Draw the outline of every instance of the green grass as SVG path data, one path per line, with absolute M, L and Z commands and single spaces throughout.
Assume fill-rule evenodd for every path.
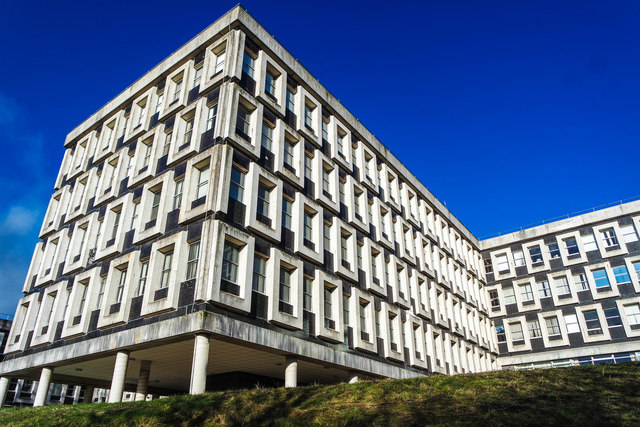
M 0 425 L 135 426 L 175 425 L 180 426 L 219 425 L 494 425 L 579 425 L 583 426 L 640 425 L 640 363 L 617 364 L 520 372 L 499 372 L 402 380 L 386 380 L 326 386 L 310 386 L 291 389 L 255 389 L 208 393 L 197 396 L 182 395 L 154 401 L 113 404 L 88 404 L 34 408 L 12 408 L 0 410 Z

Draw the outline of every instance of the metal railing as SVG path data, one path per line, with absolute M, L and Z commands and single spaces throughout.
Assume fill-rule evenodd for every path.
M 522 370 L 545 369 L 564 367 L 577 366 L 594 365 L 606 363 L 610 363 L 614 364 L 633 361 L 640 361 L 640 353 L 627 353 L 625 354 L 614 354 L 592 357 L 588 357 L 577 359 L 572 359 L 556 361 L 551 361 L 547 363 L 534 363 L 523 365 L 518 365 L 510 368 L 514 370 Z
M 620 205 L 634 201 L 640 200 L 640 194 L 632 197 L 625 199 L 590 208 L 556 217 L 517 227 L 507 230 L 483 236 L 478 240 L 484 240 L 516 232 L 561 220 L 604 209 L 611 207 Z

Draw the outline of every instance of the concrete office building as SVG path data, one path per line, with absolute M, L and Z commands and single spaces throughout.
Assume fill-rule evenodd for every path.
M 640 200 L 481 241 L 486 269 L 491 315 L 496 324 L 501 366 L 518 368 L 584 364 L 640 360 L 640 242 L 638 238 L 640 227 Z
M 484 273 L 478 241 L 358 120 L 242 8 L 237 6 L 130 86 L 66 136 L 66 151 L 15 315 L 0 373 L 0 397 L 4 397 L 10 377 L 39 380 L 33 405 L 43 405 L 51 381 L 91 388 L 110 388 L 109 401 L 119 402 L 126 390 L 141 399 L 150 394 L 197 393 L 226 384 L 272 383 L 293 386 L 300 383 L 354 381 L 359 377 L 410 377 L 430 373 L 450 374 L 495 369 L 497 349 L 488 312 Z

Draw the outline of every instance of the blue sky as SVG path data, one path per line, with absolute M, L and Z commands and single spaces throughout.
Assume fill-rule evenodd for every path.
M 284 3 L 248 1 L 242 4 L 371 130 L 478 237 L 640 194 L 638 174 L 640 95 L 640 1 L 424 1 L 415 3 L 310 1 Z M 0 311 L 13 313 L 62 156 L 65 134 L 118 93 L 236 4 L 228 1 L 51 2 L 39 1 L 5 3 L 0 19 L 0 142 L 5 160 L 0 172 L 0 185 L 4 192 L 0 207 Z

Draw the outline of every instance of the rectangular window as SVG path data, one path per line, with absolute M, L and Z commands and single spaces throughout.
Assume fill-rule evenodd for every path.
M 305 104 L 305 113 L 304 117 L 305 127 L 313 129 L 313 115 L 314 107 L 311 106 L 307 104 Z
M 244 182 L 245 174 L 240 170 L 237 167 L 233 166 L 231 170 L 230 196 L 231 198 L 240 202 L 243 202 Z
M 173 251 L 168 252 L 164 253 L 163 265 L 162 270 L 160 284 L 159 288 L 161 289 L 165 288 L 169 286 L 169 282 L 172 265 Z
M 539 293 L 539 297 L 541 298 L 552 297 L 551 292 L 549 284 L 547 281 L 537 282 L 538 291 Z
M 377 266 L 377 261 L 378 253 L 372 252 L 371 253 L 371 273 L 373 281 L 375 282 L 377 278 L 378 273 Z
M 292 218 L 293 202 L 287 198 L 283 196 L 282 207 L 282 227 L 287 228 L 285 229 L 292 230 Z
M 515 267 L 521 267 L 525 266 L 525 262 L 524 253 L 521 251 L 514 251 L 513 253 L 514 263 Z
M 261 146 L 267 150 L 272 152 L 273 138 L 273 129 L 269 123 L 263 120 L 262 128 L 261 141 Z
M 148 267 L 149 261 L 145 261 L 141 263 L 140 274 L 137 291 L 136 292 L 136 296 L 139 296 L 144 295 L 145 290 L 148 271 Z
M 588 282 L 586 276 L 586 274 L 582 273 L 578 273 L 580 274 L 574 274 L 573 277 L 573 281 L 575 285 L 578 290 L 588 290 L 589 288 Z
M 295 142 L 294 142 L 287 138 L 285 138 L 284 147 L 284 154 L 283 158 L 284 164 L 292 168 L 294 168 L 294 148 Z
M 496 261 L 498 273 L 502 273 L 509 272 L 510 268 L 509 267 L 508 259 L 506 254 L 496 255 Z
M 118 283 L 118 286 L 116 290 L 116 294 L 115 303 L 119 303 L 122 301 L 125 284 L 126 283 L 127 269 L 122 269 L 124 270 L 120 270 L 120 275 Z
M 539 246 L 535 246 L 530 248 L 529 247 L 529 252 L 532 264 L 538 264 L 543 263 L 543 259 L 542 252 Z
M 345 293 L 344 292 L 342 296 L 343 314 L 343 322 L 345 326 L 345 334 L 346 332 L 346 327 L 349 326 L 350 321 L 349 318 L 349 295 Z
M 242 71 L 246 74 L 251 78 L 255 77 L 254 76 L 255 70 L 255 62 L 254 58 L 245 51 L 243 57 Z
M 360 329 L 361 333 L 367 334 L 368 332 L 367 324 L 366 319 L 366 313 L 368 302 L 364 301 L 360 301 L 359 306 L 359 321 Z
M 627 317 L 629 323 L 632 328 L 635 326 L 636 328 L 640 326 L 640 304 L 634 303 L 635 304 L 624 305 L 625 313 Z
M 150 160 L 152 152 L 153 142 L 151 141 L 147 143 L 143 143 L 143 147 L 144 153 L 143 163 L 142 167 L 148 167 Z
M 617 284 L 629 283 L 631 282 L 631 278 L 628 271 L 626 266 L 625 265 L 622 265 L 618 266 L 612 267 L 612 270 Z
M 173 99 L 172 103 L 176 102 L 179 100 L 182 90 L 182 88 L 183 80 L 181 76 L 175 83 L 175 87 L 174 92 Z
M 239 254 L 240 250 L 238 246 L 227 240 L 224 243 L 223 256 L 222 267 L 222 271 L 221 275 L 222 279 L 232 283 L 237 283 L 238 274 L 239 258 Z
M 331 225 L 326 222 L 323 222 L 323 240 L 324 250 L 326 251 L 330 251 L 331 249 L 330 229 Z
M 198 86 L 199 86 L 201 80 L 203 69 L 203 64 L 200 64 L 196 66 L 194 77 L 193 86 L 194 88 Z
M 155 110 L 154 114 L 156 114 L 160 113 L 164 99 L 164 91 L 158 91 L 157 94 Z
M 499 295 L 497 291 L 498 290 L 490 290 L 489 293 L 491 308 L 497 310 L 499 310 L 501 306 L 500 303 Z
M 266 268 L 266 262 L 267 260 L 263 257 L 256 254 L 254 257 L 253 274 L 253 278 L 252 289 L 257 292 L 264 294 L 265 292 Z
M 537 319 L 535 319 L 527 321 L 527 325 L 529 332 L 530 337 L 533 338 L 537 338 L 542 336 L 540 325 Z
M 316 215 L 306 210 L 304 212 L 304 224 L 303 235 L 304 239 L 310 242 L 314 241 L 313 240 L 313 218 Z
M 304 177 L 310 180 L 313 180 L 312 165 L 313 157 L 309 154 L 305 152 L 304 161 Z
M 250 124 L 251 112 L 247 107 L 239 103 L 237 112 L 236 131 L 239 135 L 245 139 L 250 139 L 249 134 L 250 136 L 251 131 Z
M 195 200 L 199 199 L 207 195 L 209 181 L 210 171 L 210 166 L 211 165 L 207 164 L 197 168 L 198 172 L 198 179 Z
M 277 77 L 272 73 L 268 70 L 266 71 L 265 82 L 265 92 L 270 95 L 274 97 L 276 96 L 276 83 Z
M 545 322 L 547 330 L 548 335 L 551 336 L 556 336 L 561 334 L 561 333 L 558 320 L 556 316 L 551 316 L 553 317 L 549 317 L 545 318 Z
M 303 283 L 303 309 L 308 311 L 312 311 L 312 281 L 313 279 L 307 276 L 304 276 Z
M 509 323 L 510 330 L 512 342 L 522 341 L 524 340 L 524 336 L 523 332 L 522 325 L 519 321 L 514 323 Z
M 520 292 L 521 298 L 523 302 L 529 302 L 534 300 L 533 292 L 530 284 L 522 284 L 524 285 L 520 285 Z
M 332 295 L 334 288 L 328 286 L 324 286 L 324 315 L 325 319 L 329 319 L 329 320 L 333 319 L 333 312 Z
M 604 309 L 603 312 L 604 311 L 605 318 L 609 327 L 617 327 L 622 326 L 622 322 L 619 311 L 617 307 L 613 307 L 613 308 Z
M 81 289 L 81 297 L 77 312 L 77 315 L 81 315 L 83 312 L 86 301 L 87 294 L 88 288 L 88 284 L 86 284 L 80 283 Z
M 215 127 L 217 117 L 218 103 L 214 103 L 208 107 L 207 118 L 206 127 L 206 131 L 208 131 L 214 129 Z
M 263 183 L 259 181 L 257 196 L 257 220 L 261 222 L 268 222 L 269 218 L 270 198 L 270 189 Z
M 554 283 L 558 296 L 570 294 L 570 287 L 566 276 L 560 276 L 562 277 L 558 277 L 554 278 Z
M 291 289 L 291 278 L 292 270 L 288 269 L 283 266 L 280 267 L 279 290 L 279 298 L 281 302 L 288 303 L 292 302 L 290 296 Z
M 332 171 L 331 168 L 325 167 L 323 165 L 322 172 L 322 184 L 323 192 L 324 192 L 330 195 L 331 193 L 330 188 L 330 175 Z
M 178 209 L 181 207 L 182 196 L 183 190 L 184 179 L 180 179 L 175 182 L 175 184 L 173 202 L 173 210 Z
M 556 258 L 560 258 L 560 251 L 557 243 L 552 243 L 548 245 L 550 257 L 552 259 Z
M 322 133 L 322 138 L 324 141 L 328 141 L 328 118 L 323 117 L 321 129 Z
M 574 237 L 572 237 L 565 240 L 564 241 L 568 256 L 577 255 L 580 253 L 577 241 Z
M 106 278 L 106 276 L 102 276 L 100 280 L 100 284 L 99 289 L 97 300 L 96 309 L 100 309 L 105 290 Z
M 198 261 L 199 259 L 200 241 L 196 241 L 189 245 L 187 267 L 187 273 L 186 280 L 195 279 L 197 274 Z
M 513 287 L 508 287 L 510 288 L 503 288 L 503 292 L 505 301 L 505 305 L 514 304 L 516 303 L 515 292 Z
M 597 311 L 598 310 L 589 310 L 583 311 L 585 321 L 588 335 L 599 335 L 603 334 L 603 332 Z
M 292 112 L 295 112 L 295 93 L 293 92 L 288 88 L 287 87 L 286 96 L 286 109 Z
M 116 238 L 120 220 L 121 215 L 121 211 L 118 211 L 114 212 L 114 216 L 115 214 L 114 222 L 111 235 L 111 239 L 115 239 Z
M 598 249 L 597 244 L 593 235 L 594 234 L 587 234 L 581 236 L 583 245 L 585 249 L 586 252 L 593 251 Z
M 342 233 L 341 236 L 341 258 L 343 262 L 348 260 L 348 243 L 349 235 Z
M 163 148 L 163 156 L 167 155 L 169 153 L 173 137 L 173 128 L 170 129 L 165 132 L 165 142 Z
M 630 243 L 633 242 L 638 241 L 638 236 L 635 229 L 633 224 L 629 224 L 629 225 L 622 226 L 620 227 L 622 236 L 622 240 L 626 243 Z
M 640 280 L 640 261 L 638 262 L 634 262 L 632 263 L 635 273 L 637 279 Z
M 611 228 L 602 231 L 604 241 L 606 249 L 607 248 L 614 247 L 618 246 L 618 240 L 615 232 L 613 228 Z
M 603 288 L 608 287 L 610 286 L 610 282 L 607 273 L 605 268 L 601 269 L 593 270 L 592 272 L 596 286 L 596 288 Z
M 214 76 L 217 75 L 223 71 L 225 61 L 226 53 L 225 49 L 223 49 L 218 53 L 216 55 L 214 70 Z
M 159 208 L 161 196 L 161 190 L 157 190 L 153 192 L 153 198 L 152 202 L 151 211 L 150 221 L 153 221 L 157 219 L 159 211 Z
M 564 314 L 565 324 L 568 333 L 579 333 L 580 329 L 578 321 L 577 316 L 576 314 L 566 314 L 565 316 Z

